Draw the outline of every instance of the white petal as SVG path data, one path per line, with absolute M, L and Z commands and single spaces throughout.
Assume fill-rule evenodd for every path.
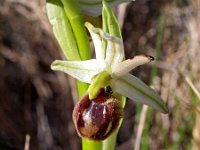
M 104 56 L 105 58 L 105 51 L 103 47 L 101 36 L 99 34 L 100 29 L 99 28 L 95 28 L 93 25 L 88 22 L 86 22 L 85 25 L 88 29 L 91 35 L 94 45 L 95 49 L 96 59 L 98 63 L 97 64 L 97 68 L 100 72 L 101 71 L 105 68 Z
M 84 13 L 90 16 L 97 16 L 101 14 L 102 10 L 102 0 L 79 0 L 79 3 L 81 8 Z M 111 2 L 107 1 L 111 6 L 112 7 L 113 7 L 123 2 L 127 2 L 132 0 L 112 0 Z
M 92 60 L 80 61 L 65 61 L 57 60 L 52 63 L 51 68 L 53 70 L 62 71 L 81 81 L 83 82 L 90 83 L 93 76 L 97 74 L 99 72 L 96 69 L 96 59 L 90 59 Z
M 168 110 L 161 98 L 154 90 L 149 87 L 143 82 L 139 79 L 134 76 L 130 75 L 132 74 L 128 74 L 118 79 L 114 79 L 111 83 L 111 87 L 113 91 L 125 96 L 137 102 L 145 104 L 150 106 L 164 113 L 167 113 L 168 111 Z
M 122 62 L 113 66 L 112 71 L 112 76 L 115 77 L 120 77 L 126 74 L 136 67 L 150 62 L 154 60 L 155 59 L 151 56 L 138 55 L 140 56 L 136 56 L 132 59 L 129 59 Z

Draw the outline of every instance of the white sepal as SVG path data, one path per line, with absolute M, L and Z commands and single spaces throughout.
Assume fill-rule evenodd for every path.
M 105 62 L 108 69 L 108 67 L 111 68 L 113 60 L 115 55 L 115 51 L 114 44 L 112 41 L 108 40 L 107 39 L 107 44 L 106 53 Z
M 116 64 L 120 63 L 124 58 L 124 50 L 123 43 L 122 39 L 121 39 L 117 37 L 111 36 L 108 34 L 102 31 L 100 33 L 103 39 L 105 39 L 107 42 L 106 56 L 105 59 L 106 65 L 111 67 L 111 68 Z
M 155 59 L 151 56 L 137 55 L 139 56 L 135 56 L 133 59 L 129 59 L 122 62 L 113 66 L 112 69 L 112 76 L 115 77 L 120 77 L 128 73 L 129 72 L 133 69 L 141 65 L 151 62 L 151 61 Z
M 98 71 L 96 69 L 96 59 L 90 59 L 92 60 L 80 61 L 66 61 L 58 60 L 54 61 L 51 65 L 51 69 L 54 70 L 61 71 L 66 73 L 79 80 L 83 82 L 90 83 L 91 83 L 91 80 L 94 75 L 98 74 Z
M 112 65 L 112 68 L 117 64 L 121 63 L 124 59 L 124 49 L 123 44 L 121 39 L 120 42 L 116 42 L 114 43 L 115 49 L 115 54 Z
M 159 110 L 160 112 L 167 113 L 168 111 L 168 110 L 161 98 L 154 90 L 149 87 L 143 82 L 141 80 L 130 74 L 128 74 L 124 76 L 117 79 L 113 79 L 111 82 L 111 85 L 110 85 L 113 91 L 125 96 L 133 100 L 133 101 L 148 105 L 149 106 L 153 107 L 155 109 Z
M 99 31 L 102 29 L 96 28 L 91 24 L 88 22 L 86 22 L 85 25 L 89 31 L 93 41 L 95 49 L 96 59 L 98 63 L 97 64 L 97 68 L 99 71 L 103 71 L 103 70 L 105 67 L 104 56 L 105 58 L 105 51 L 103 47 L 102 40 L 101 35 L 100 37 Z

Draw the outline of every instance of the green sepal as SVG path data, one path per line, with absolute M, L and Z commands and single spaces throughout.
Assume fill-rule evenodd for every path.
M 122 77 L 112 80 L 110 85 L 113 91 L 114 91 L 129 98 L 134 101 L 140 103 L 145 104 L 163 113 L 168 113 L 168 109 L 160 96 L 152 89 L 148 86 L 142 81 L 138 78 L 130 74 L 127 74 Z

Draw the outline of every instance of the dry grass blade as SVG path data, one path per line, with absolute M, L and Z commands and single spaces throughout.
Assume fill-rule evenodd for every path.
M 136 137 L 136 139 L 134 145 L 134 147 L 135 145 L 134 150 L 140 150 L 140 146 L 141 140 L 142 135 L 145 123 L 146 115 L 148 108 L 148 106 L 144 105 L 143 105 L 140 118 L 137 132 Z
M 26 133 L 25 140 L 24 150 L 29 150 L 30 146 L 30 143 L 31 137 L 28 133 L 27 135 Z
M 196 87 L 194 85 L 189 77 L 185 77 L 185 79 L 188 84 L 197 96 L 200 101 L 200 94 Z

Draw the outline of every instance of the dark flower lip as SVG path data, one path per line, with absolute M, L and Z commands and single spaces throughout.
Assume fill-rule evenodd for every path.
M 117 128 L 121 119 L 122 119 L 123 114 L 123 110 L 119 101 L 114 97 L 107 94 L 105 90 L 103 89 L 102 88 L 96 99 L 90 100 L 87 92 L 83 97 L 76 105 L 73 111 L 73 119 L 77 133 L 82 137 L 86 138 L 90 140 L 98 141 L 106 139 Z

